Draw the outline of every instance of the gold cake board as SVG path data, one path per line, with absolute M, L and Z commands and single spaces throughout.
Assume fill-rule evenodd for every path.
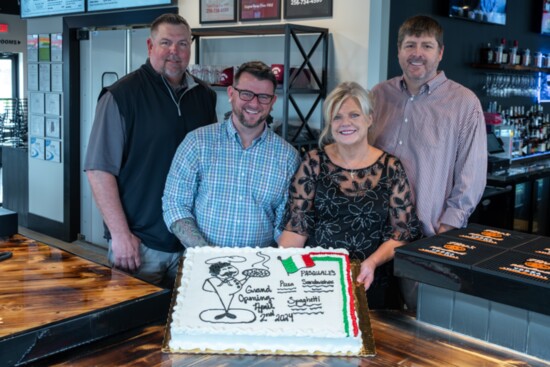
M 194 354 L 231 354 L 254 355 L 281 355 L 314 356 L 365 357 L 371 357 L 376 354 L 374 338 L 370 321 L 368 304 L 364 287 L 362 284 L 355 283 L 354 290 L 355 305 L 357 310 L 362 339 L 362 347 L 360 353 L 356 355 L 352 354 L 336 354 L 321 352 L 317 352 L 313 354 L 305 352 L 271 351 L 226 350 L 201 350 L 197 349 L 189 350 L 173 349 L 169 347 L 171 336 L 170 326 L 172 321 L 173 308 L 175 304 L 177 295 L 177 289 L 180 287 L 183 267 L 185 258 L 183 256 L 180 262 L 168 315 L 164 338 L 162 345 L 162 352 L 167 353 Z M 351 260 L 352 279 L 356 279 L 360 271 L 360 262 L 357 260 Z

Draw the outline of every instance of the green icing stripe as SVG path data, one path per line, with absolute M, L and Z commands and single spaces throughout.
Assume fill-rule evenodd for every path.
M 345 285 L 345 277 L 343 260 L 340 256 L 336 258 L 332 256 L 321 256 L 313 255 L 312 258 L 315 261 L 335 261 L 338 263 L 340 275 L 340 284 L 342 292 L 343 301 L 342 312 L 342 318 L 344 322 L 344 330 L 348 337 L 351 335 L 349 321 L 347 317 L 349 313 L 348 308 L 349 301 L 348 296 Z

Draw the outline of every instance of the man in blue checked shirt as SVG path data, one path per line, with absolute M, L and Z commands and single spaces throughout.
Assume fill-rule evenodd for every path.
M 267 127 L 266 120 L 277 98 L 275 94 L 276 79 L 270 68 L 262 62 L 252 61 L 241 65 L 234 78 L 234 85 L 227 88 L 232 109 L 223 122 L 200 128 L 188 134 L 176 152 L 167 178 L 163 199 L 163 216 L 168 227 L 179 239 L 185 247 L 209 246 L 236 247 L 265 247 L 275 245 L 276 238 L 280 235 L 279 225 L 286 205 L 289 182 L 300 162 L 297 150 Z

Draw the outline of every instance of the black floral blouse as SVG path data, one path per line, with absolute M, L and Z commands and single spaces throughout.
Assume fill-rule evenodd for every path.
M 383 243 L 389 239 L 400 241 L 412 241 L 421 237 L 420 225 L 412 200 L 412 196 L 402 163 L 395 157 L 384 152 L 373 165 L 357 170 L 348 170 L 333 164 L 324 150 L 312 150 L 306 154 L 298 170 L 291 181 L 289 199 L 282 225 L 283 229 L 309 237 L 305 246 L 329 248 L 344 248 L 348 250 L 352 259 L 365 260 Z

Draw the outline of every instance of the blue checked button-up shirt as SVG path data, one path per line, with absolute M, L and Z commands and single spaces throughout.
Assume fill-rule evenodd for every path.
M 167 179 L 163 199 L 163 217 L 169 229 L 176 220 L 190 217 L 195 219 L 201 233 L 210 245 L 226 247 L 264 247 L 272 245 L 281 232 L 278 228 L 283 215 L 287 200 L 289 183 L 299 164 L 300 160 L 298 152 L 287 142 L 267 128 L 247 149 L 243 149 L 240 138 L 229 116 L 225 121 L 200 128 L 189 133 L 177 149 Z

